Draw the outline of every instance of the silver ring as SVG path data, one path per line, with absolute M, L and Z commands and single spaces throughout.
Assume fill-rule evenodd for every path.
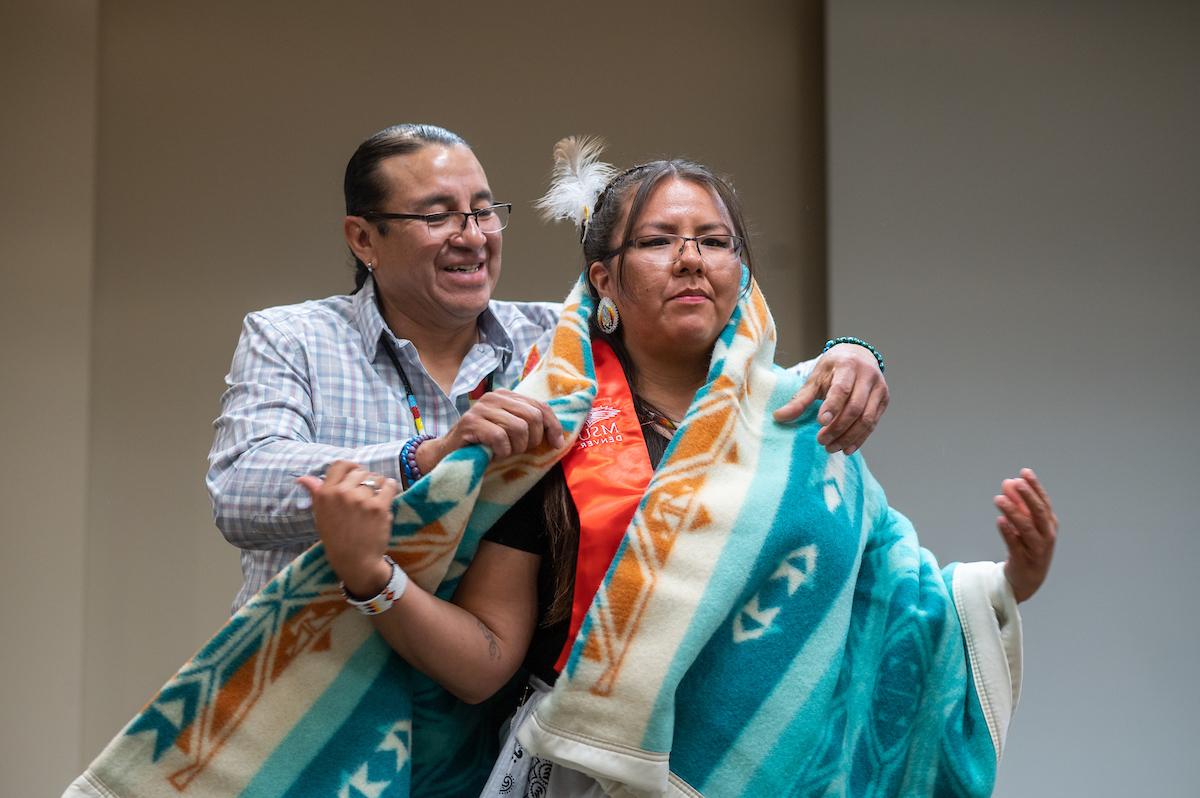
M 378 483 L 373 479 L 367 479 L 360 482 L 359 485 L 370 488 L 377 493 L 380 489 Z

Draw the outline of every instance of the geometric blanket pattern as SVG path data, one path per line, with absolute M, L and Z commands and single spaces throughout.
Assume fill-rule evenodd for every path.
M 714 352 L 712 372 L 672 443 L 593 604 L 562 679 L 534 716 L 529 747 L 593 773 L 618 794 L 756 795 L 891 794 L 914 778 L 904 761 L 938 761 L 936 786 L 947 794 L 987 794 L 1019 681 L 1019 623 L 993 570 L 967 565 L 940 574 L 899 516 L 892 514 L 859 458 L 823 457 L 810 414 L 793 428 L 765 423 L 764 416 L 797 387 L 790 376 L 771 366 L 775 329 L 756 285 L 751 282 Z M 289 565 L 233 616 L 120 732 L 65 794 L 73 797 L 156 798 L 191 796 L 428 798 L 477 794 L 495 758 L 499 725 L 514 703 L 508 693 L 476 707 L 462 704 L 393 653 L 364 616 L 347 607 L 319 542 Z M 482 446 L 458 450 L 396 500 L 390 554 L 422 588 L 448 598 L 486 530 L 574 444 L 596 393 L 587 324 L 592 302 L 578 283 L 538 363 L 516 390 L 548 401 L 567 432 L 565 444 L 494 462 Z M 794 507 L 801 524 L 834 533 L 818 540 L 747 518 L 782 519 L 780 508 Z M 885 788 L 846 780 L 849 773 L 893 773 Z M 905 584 L 881 585 L 869 577 L 895 572 L 900 556 Z M 796 607 L 825 607 L 825 621 Z
M 1021 678 L 1019 615 L 999 564 L 983 562 L 940 569 L 905 517 L 892 509 L 859 455 L 828 454 L 816 441 L 815 406 L 793 426 L 775 423 L 771 414 L 799 389 L 797 377 L 773 365 L 774 326 L 760 294 L 752 290 L 715 349 L 708 379 L 676 431 L 586 617 L 560 680 L 519 729 L 519 740 L 529 752 L 585 772 L 616 795 L 801 796 L 988 796 Z

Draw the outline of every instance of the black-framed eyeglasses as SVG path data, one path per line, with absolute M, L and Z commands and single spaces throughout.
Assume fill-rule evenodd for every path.
M 605 255 L 606 260 L 624 251 L 648 263 L 666 266 L 676 263 L 682 256 L 688 242 L 694 242 L 702 261 L 709 266 L 721 266 L 739 263 L 745 240 L 738 236 L 729 234 L 706 234 L 692 237 L 673 234 L 654 234 L 633 238 Z
M 431 234 L 436 237 L 448 237 L 464 232 L 469 219 L 473 218 L 480 231 L 485 234 L 498 233 L 507 226 L 511 212 L 512 203 L 501 203 L 472 211 L 444 211 L 427 214 L 412 214 L 369 211 L 360 215 L 365 219 L 372 221 L 381 220 L 420 220 L 425 222 Z

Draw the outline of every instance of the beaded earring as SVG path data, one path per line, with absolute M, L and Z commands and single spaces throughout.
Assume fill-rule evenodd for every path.
M 610 335 L 616 331 L 619 325 L 620 319 L 619 312 L 615 304 L 611 298 L 607 297 L 602 297 L 595 312 L 598 326 L 605 333 Z

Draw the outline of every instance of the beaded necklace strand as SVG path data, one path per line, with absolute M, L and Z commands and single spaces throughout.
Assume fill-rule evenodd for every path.
M 397 355 L 393 350 L 391 342 L 384 335 L 383 340 L 385 349 L 403 383 L 406 395 L 406 401 L 412 415 L 417 436 L 425 436 L 425 427 L 412 385 L 403 368 Z M 468 394 L 468 399 L 472 404 L 493 388 L 494 371 L 482 379 L 478 386 Z
M 416 431 L 418 435 L 425 435 L 425 428 L 412 386 L 393 349 L 390 341 L 384 335 L 384 343 L 385 349 L 400 377 L 405 388 L 407 403 L 413 418 Z
M 661 434 L 668 439 L 672 438 L 678 426 L 677 422 L 674 421 L 662 413 L 650 408 L 645 408 L 650 417 L 644 422 L 642 422 L 642 426 L 652 426 Z

